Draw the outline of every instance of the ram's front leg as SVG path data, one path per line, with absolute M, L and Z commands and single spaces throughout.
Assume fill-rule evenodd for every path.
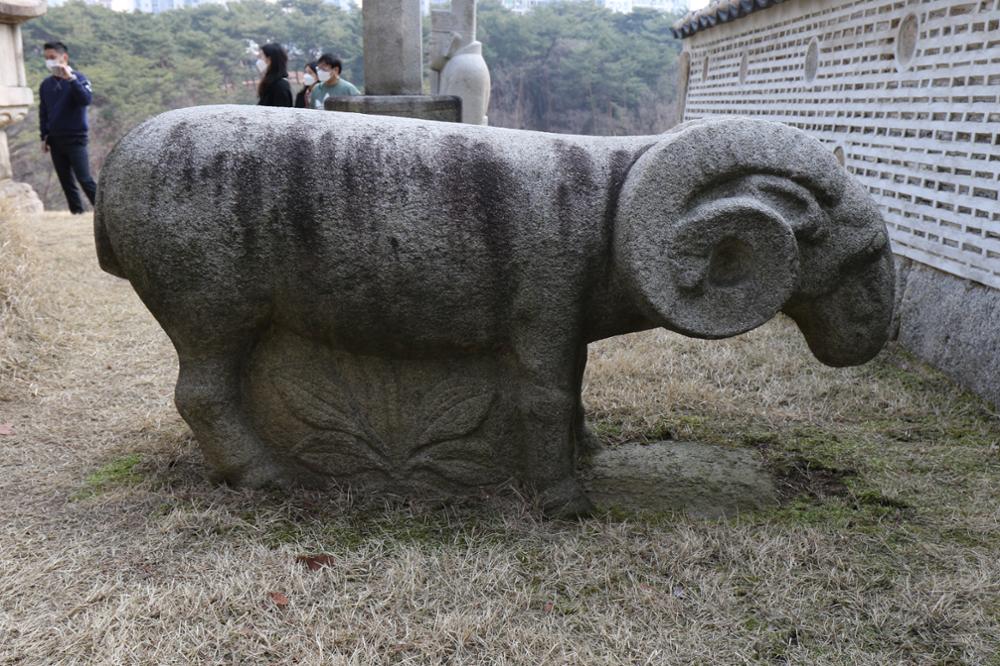
M 567 338 L 550 331 L 548 335 L 526 334 L 514 343 L 519 375 L 519 409 L 522 421 L 523 443 L 521 460 L 522 478 L 539 497 L 544 512 L 552 517 L 571 518 L 587 514 L 594 508 L 576 478 L 576 417 L 580 398 L 576 379 L 578 343 L 567 342 Z
M 175 402 L 179 412 L 192 430 L 213 472 L 212 477 L 237 485 L 255 487 L 289 485 L 289 480 L 272 458 L 271 453 L 250 425 L 242 407 L 240 365 L 242 360 L 240 352 L 227 351 L 211 353 L 179 353 L 180 370 L 175 390 Z

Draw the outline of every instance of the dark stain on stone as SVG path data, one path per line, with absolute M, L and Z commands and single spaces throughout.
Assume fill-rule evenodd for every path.
M 182 183 L 184 192 L 188 193 L 194 188 L 195 176 L 193 157 L 194 145 L 188 121 L 181 121 L 172 127 L 168 133 L 165 145 L 173 157 L 182 163 Z
M 511 271 L 515 248 L 512 236 L 518 213 L 516 208 L 523 207 L 529 200 L 511 166 L 495 150 L 491 144 L 456 135 L 443 138 L 441 142 L 441 161 L 442 167 L 441 198 L 449 200 L 446 213 L 450 219 L 466 219 L 474 223 L 468 231 L 479 236 L 491 267 L 484 273 L 490 276 L 489 284 L 479 287 L 487 293 L 491 320 L 495 322 L 508 321 L 511 310 L 511 300 L 517 286 Z
M 236 246 L 237 253 L 245 261 L 255 261 L 263 250 L 260 246 L 260 231 L 257 227 L 262 216 L 262 212 L 276 203 L 263 201 L 265 189 L 270 190 L 265 183 L 266 176 L 278 177 L 274 172 L 274 165 L 265 165 L 260 158 L 247 149 L 237 153 L 227 172 L 217 175 L 229 183 L 235 195 L 235 206 L 233 224 L 236 228 L 232 230 L 233 234 L 230 239 Z
M 218 151 L 211 159 L 208 164 L 204 165 L 199 171 L 199 177 L 202 182 L 212 183 L 213 187 L 214 200 L 218 201 L 222 199 L 225 191 L 226 181 L 216 176 L 229 170 L 229 165 L 230 155 L 224 151 Z
M 553 143 L 558 159 L 557 175 L 560 181 L 556 187 L 554 205 L 558 215 L 560 234 L 565 239 L 571 239 L 573 231 L 572 227 L 587 207 L 588 200 L 596 196 L 603 187 L 595 178 L 595 168 L 592 157 L 584 147 L 559 138 Z
M 180 180 L 173 183 L 175 189 L 179 186 L 180 192 L 173 189 L 167 194 L 171 201 L 161 201 L 161 194 L 164 184 L 168 182 L 161 172 L 157 171 L 153 173 L 149 183 L 149 202 L 151 209 L 155 209 L 162 205 L 173 205 L 172 199 L 180 195 L 188 195 L 193 191 L 196 180 L 195 168 L 193 163 L 194 143 L 190 125 L 187 121 L 181 121 L 171 126 L 162 145 L 164 146 L 160 160 L 160 164 L 173 166 L 180 165 Z
M 317 219 L 316 200 L 323 195 L 316 190 L 310 176 L 317 158 L 315 144 L 307 132 L 297 132 L 293 126 L 290 131 L 282 133 L 276 140 L 283 163 L 279 177 L 283 179 L 280 200 L 272 203 L 281 211 L 282 228 L 271 229 L 272 233 L 279 237 L 294 236 L 294 242 L 315 250 L 319 248 L 322 235 L 318 226 L 321 221 Z
M 613 151 L 610 160 L 610 165 L 608 179 L 607 197 L 604 214 L 604 227 L 608 242 L 610 243 L 615 225 L 621 192 L 631 168 L 642 153 L 635 154 L 623 149 Z M 607 256 L 611 256 L 610 247 Z
M 600 237 L 597 244 L 598 250 L 594 255 L 592 262 L 584 274 L 585 292 L 591 296 L 610 293 L 616 288 L 614 264 L 615 257 L 614 242 L 621 191 L 634 164 L 648 147 L 635 152 L 624 149 L 614 150 L 608 160 L 607 182 L 604 189 L 604 207 L 599 231 Z M 587 310 L 593 310 L 594 306 L 590 304 Z

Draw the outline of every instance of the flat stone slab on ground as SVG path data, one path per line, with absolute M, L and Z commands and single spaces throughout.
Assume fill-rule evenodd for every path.
M 582 482 L 591 499 L 600 510 L 616 509 L 641 512 L 682 512 L 697 518 L 718 518 L 777 505 L 778 498 L 773 479 L 757 451 L 693 442 L 662 441 L 646 445 L 634 443 L 603 449 L 594 454 L 590 465 L 581 475 Z

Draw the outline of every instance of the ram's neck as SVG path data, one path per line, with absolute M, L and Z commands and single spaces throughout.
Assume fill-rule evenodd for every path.
M 588 295 L 584 328 L 584 336 L 586 343 L 618 335 L 650 329 L 661 325 L 648 318 L 642 311 L 623 278 L 610 266 L 592 285 Z

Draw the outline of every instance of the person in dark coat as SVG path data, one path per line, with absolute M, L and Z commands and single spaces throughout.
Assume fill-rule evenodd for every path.
M 294 108 L 308 108 L 309 95 L 312 89 L 318 81 L 317 68 L 317 62 L 313 61 L 305 64 L 303 79 L 304 86 L 296 95 L 294 103 Z
M 43 151 L 50 154 L 71 213 L 82 215 L 84 208 L 76 183 L 80 185 L 91 204 L 95 201 L 97 185 L 90 173 L 87 148 L 89 131 L 87 109 L 92 100 L 92 87 L 86 76 L 70 67 L 67 47 L 64 43 L 57 41 L 44 44 L 43 49 L 46 65 L 52 74 L 41 82 L 39 93 L 40 132 Z
M 293 98 L 290 85 L 288 81 L 287 62 L 288 58 L 285 50 L 280 44 L 270 43 L 262 46 L 256 64 L 258 69 L 263 75 L 258 86 L 258 104 L 265 106 L 293 107 Z

